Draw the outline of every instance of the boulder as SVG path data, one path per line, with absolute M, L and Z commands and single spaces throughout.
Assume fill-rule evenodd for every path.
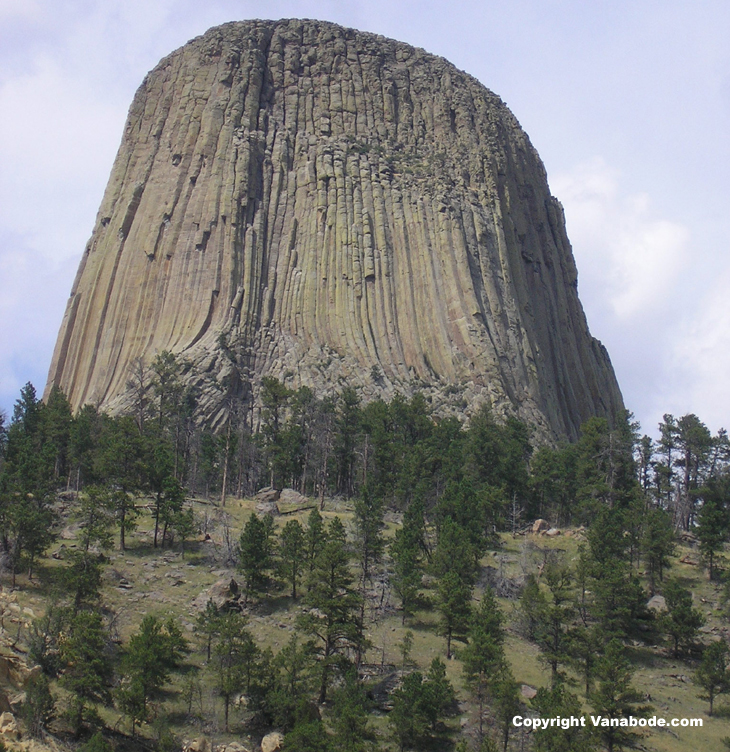
M 228 743 L 216 746 L 215 752 L 251 752 L 250 748 L 247 747 L 236 741 L 228 742 Z
M 652 610 L 658 612 L 662 612 L 667 611 L 666 601 L 664 597 L 660 595 L 655 595 L 651 598 L 650 598 L 646 604 L 647 609 Z
M 258 491 L 255 497 L 257 502 L 270 503 L 278 501 L 282 492 L 270 486 L 262 488 Z
M 276 752 L 282 748 L 284 737 L 282 733 L 275 731 L 265 736 L 261 742 L 261 752 Z
M 268 515 L 274 517 L 279 516 L 280 512 L 277 502 L 258 502 L 255 508 L 256 512 L 260 515 Z
M 550 529 L 550 525 L 546 520 L 542 519 L 538 519 L 533 522 L 532 528 L 532 533 L 537 534 Z
M 190 741 L 183 743 L 183 752 L 212 752 L 212 746 L 208 739 L 204 737 L 200 737 Z
M 12 712 L 4 711 L 0 716 L 0 734 L 5 735 L 15 735 L 18 731 L 17 723 Z
M 216 607 L 220 610 L 231 610 L 233 607 L 237 610 L 240 597 L 240 589 L 237 582 L 233 579 L 221 578 L 193 599 L 192 604 L 195 609 L 201 611 L 205 609 L 209 600 L 212 600 Z
M 314 503 L 309 499 L 292 488 L 286 488 L 281 491 L 277 505 L 280 513 L 293 513 L 297 511 L 311 507 Z
M 549 537 L 553 537 L 561 535 L 561 533 L 560 529 L 556 528 L 551 528 L 544 532 L 544 535 Z
M 531 686 L 526 684 L 521 684 L 521 696 L 525 699 L 532 699 L 536 696 L 537 692 L 535 688 Z

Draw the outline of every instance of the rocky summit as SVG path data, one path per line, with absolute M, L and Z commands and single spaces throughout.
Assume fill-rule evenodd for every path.
M 487 402 L 498 415 L 516 414 L 547 438 L 575 438 L 581 423 L 595 414 L 613 419 L 624 407 L 606 349 L 590 335 L 577 292 L 577 274 L 560 203 L 550 194 L 544 167 L 524 131 L 499 97 L 443 59 L 395 41 L 318 21 L 283 20 L 230 23 L 213 29 L 168 56 L 145 78 L 132 103 L 119 152 L 69 299 L 47 381 L 64 389 L 75 409 L 88 402 L 116 412 L 128 405 L 130 369 L 166 350 L 186 361 L 186 378 L 198 386 L 202 411 L 213 425 L 221 425 L 234 398 L 256 402 L 262 376 L 276 376 L 292 389 L 306 384 L 321 395 L 354 385 L 365 400 L 422 390 L 437 411 L 467 413 Z

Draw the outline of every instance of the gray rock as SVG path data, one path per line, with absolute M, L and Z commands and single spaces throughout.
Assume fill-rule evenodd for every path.
M 229 408 L 223 384 L 238 367 L 258 404 L 263 376 L 275 376 L 294 389 L 306 384 L 320 396 L 335 394 L 343 382 L 360 389 L 364 400 L 423 391 L 437 414 L 464 416 L 488 404 L 499 419 L 515 414 L 545 438 L 577 438 L 580 425 L 595 414 L 615 419 L 623 412 L 622 398 L 605 348 L 591 336 L 577 293 L 577 272 L 560 203 L 550 194 L 544 167 L 526 134 L 499 97 L 443 59 L 392 40 L 318 21 L 256 20 L 217 26 L 166 57 L 145 79 L 132 104 L 119 153 L 63 319 L 46 389 L 59 385 L 75 410 L 88 402 L 117 413 L 131 404 L 127 383 L 131 364 L 168 348 L 183 353 L 192 366 L 185 377 L 199 389 L 201 417 L 215 428 L 224 425 Z

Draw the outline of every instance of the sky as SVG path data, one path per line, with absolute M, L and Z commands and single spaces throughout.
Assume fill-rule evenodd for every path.
M 608 348 L 627 405 L 650 435 L 665 413 L 698 415 L 713 431 L 730 426 L 730 49 L 730 4 L 725 0 L 475 0 L 374 0 L 370 2 L 335 0 L 0 0 L 0 409 L 10 415 L 21 386 L 29 380 L 42 392 L 64 308 L 84 245 L 90 235 L 135 89 L 162 57 L 215 24 L 252 18 L 316 18 L 382 34 L 441 55 L 500 95 L 520 121 L 544 161 L 552 193 L 562 201 L 579 273 L 579 292 L 591 330 Z

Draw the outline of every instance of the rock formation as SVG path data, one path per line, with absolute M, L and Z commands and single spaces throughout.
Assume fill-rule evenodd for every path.
M 198 383 L 204 412 L 214 424 L 223 421 L 231 394 L 255 399 L 262 375 L 274 375 L 293 388 L 308 384 L 320 394 L 354 384 L 365 398 L 424 390 L 437 409 L 467 411 L 486 401 L 501 415 L 513 411 L 547 437 L 575 437 L 580 423 L 594 415 L 616 416 L 623 402 L 605 348 L 590 336 L 577 293 L 577 274 L 559 202 L 550 195 L 543 164 L 516 119 L 497 96 L 441 58 L 388 39 L 316 21 L 285 20 L 232 23 L 214 28 L 162 60 L 137 91 L 91 239 L 85 250 L 60 331 L 47 384 L 61 386 L 76 409 L 88 401 L 116 411 L 125 405 L 131 365 L 166 350 L 181 354 L 190 364 L 187 378 Z

